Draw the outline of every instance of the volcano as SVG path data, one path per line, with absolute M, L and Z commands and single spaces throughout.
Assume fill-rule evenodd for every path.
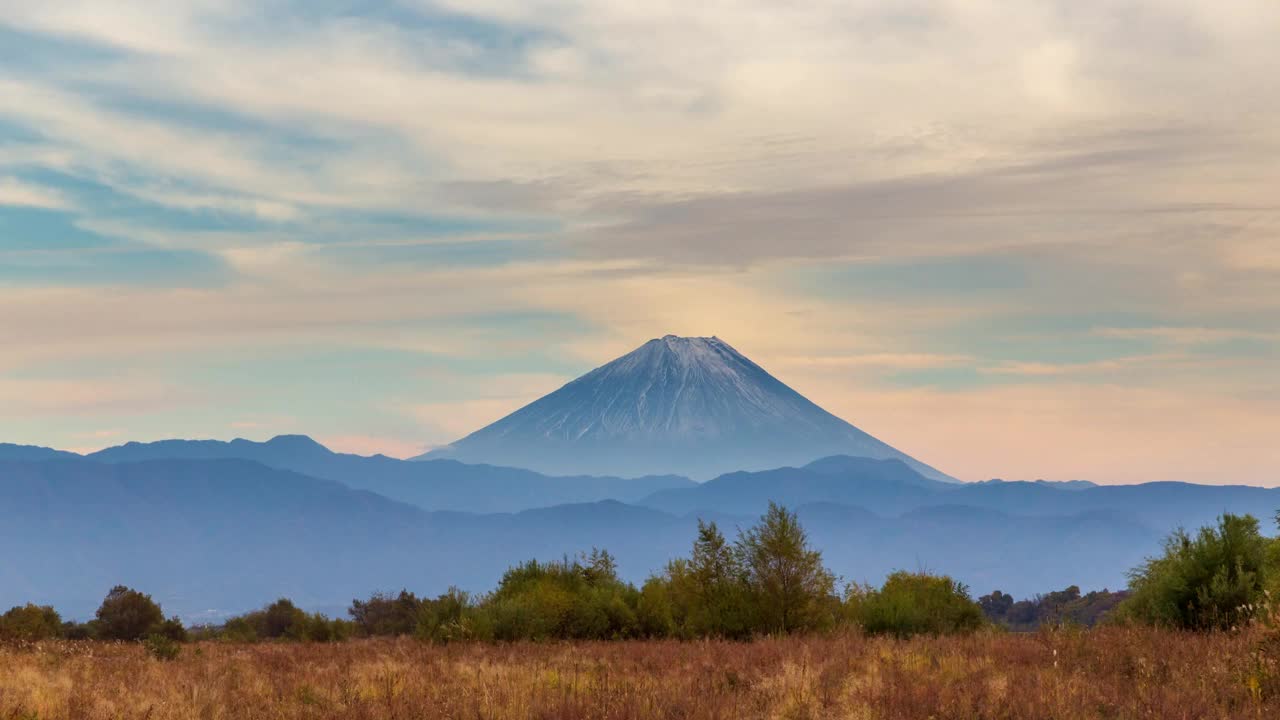
M 953 479 L 824 410 L 776 378 L 719 338 L 667 336 L 650 342 L 446 447 L 435 449 L 418 459 L 452 458 L 463 462 L 515 466 L 552 474 L 683 475 L 701 480 L 736 470 L 759 470 L 808 463 L 824 456 L 843 455 L 899 460 L 926 477 L 943 480 Z

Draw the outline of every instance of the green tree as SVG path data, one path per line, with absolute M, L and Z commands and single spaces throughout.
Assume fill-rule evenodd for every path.
M 698 533 L 685 573 L 672 574 L 683 579 L 675 586 L 683 591 L 682 606 L 684 610 L 683 626 L 685 635 L 741 638 L 749 635 L 753 629 L 754 621 L 749 600 L 746 574 L 733 545 L 729 543 L 714 522 L 708 523 L 698 520 Z
M 135 641 L 158 630 L 165 620 L 161 607 L 148 595 L 119 584 L 110 590 L 96 613 L 97 635 L 104 639 Z
M 534 560 L 509 569 L 504 575 L 497 588 L 471 616 L 487 628 L 485 632 L 500 640 L 535 639 L 612 639 L 630 637 L 640 633 L 640 625 L 637 610 L 640 592 L 617 577 L 615 560 L 606 551 L 594 550 L 575 559 L 566 558 L 559 562 L 541 562 Z
M 424 601 L 414 635 L 437 642 L 448 642 L 476 638 L 479 631 L 475 623 L 474 603 L 470 594 L 452 586 L 447 592 L 432 600 Z
M 670 561 L 664 573 L 651 576 L 643 585 L 637 605 L 637 618 L 641 634 L 650 637 L 659 637 L 682 636 L 683 612 L 678 612 L 675 603 L 676 599 L 673 590 L 676 575 L 683 576 L 687 561 L 683 559 L 675 559 Z M 680 621 L 676 620 L 679 613 Z
M 1130 572 L 1131 597 L 1120 606 L 1123 616 L 1140 622 L 1169 627 L 1204 630 L 1234 628 L 1250 620 L 1262 603 L 1269 578 L 1268 554 L 1270 542 L 1260 534 L 1258 520 L 1248 515 L 1223 514 L 1215 526 L 1201 528 L 1194 536 L 1179 528 L 1165 540 L 1163 556 L 1151 558 Z
M 37 606 L 30 603 L 24 606 L 16 606 L 0 616 L 0 640 L 38 641 L 61 637 L 63 629 L 60 615 L 51 606 Z
M 298 639 L 304 639 L 308 618 L 305 612 L 298 608 L 288 598 L 280 598 L 263 610 L 260 629 L 258 633 L 261 637 L 275 639 L 287 637 Z
M 796 515 L 771 501 L 769 508 L 755 527 L 741 533 L 735 547 L 745 580 L 765 629 L 783 633 L 816 628 L 834 619 L 831 610 L 834 603 L 834 577 L 823 565 L 820 552 L 810 547 L 807 536 Z
M 879 590 L 852 587 L 846 602 L 848 615 L 871 634 L 891 634 L 902 638 L 916 634 L 949 634 L 970 632 L 982 627 L 985 622 L 982 607 L 971 599 L 967 587 L 949 577 L 900 571 L 890 575 Z
M 415 631 L 423 606 L 424 600 L 418 598 L 415 594 L 402 589 L 397 596 L 376 592 L 368 601 L 354 600 L 348 612 L 362 634 L 366 636 L 401 635 L 409 635 Z

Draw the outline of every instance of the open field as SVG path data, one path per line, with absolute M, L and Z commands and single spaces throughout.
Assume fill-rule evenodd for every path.
M 291 718 L 927 718 L 1270 718 L 1280 716 L 1280 681 L 1275 640 L 1259 633 L 1199 634 L 1117 628 L 1022 635 L 986 633 L 965 637 L 898 640 L 849 635 L 761 640 L 752 643 L 655 641 L 527 644 L 428 644 L 412 640 L 365 640 L 334 644 L 198 644 L 185 646 L 178 660 L 153 660 L 140 645 L 57 642 L 0 648 L 0 718 L 148 718 L 152 720 Z

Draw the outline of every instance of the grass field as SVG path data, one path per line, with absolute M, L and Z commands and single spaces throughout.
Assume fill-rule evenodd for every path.
M 336 644 L 230 644 L 209 642 L 185 646 L 176 661 L 156 661 L 139 645 L 60 642 L 0 647 L 0 718 L 148 718 L 152 720 L 291 718 L 635 718 L 911 718 L 1159 718 L 1280 718 L 1280 644 L 1262 633 L 1190 634 L 1141 629 L 1112 628 L 1083 632 L 1060 631 L 1026 635 L 982 633 L 970 637 L 891 639 L 855 635 L 760 640 L 752 643 L 650 641 L 585 643 L 432 645 L 412 640 L 360 640 Z

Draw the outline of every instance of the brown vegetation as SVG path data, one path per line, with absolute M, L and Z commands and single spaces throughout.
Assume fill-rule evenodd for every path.
M 0 646 L 0 717 L 5 720 L 143 718 L 154 720 L 293 718 L 636 718 L 904 718 L 1261 718 L 1280 717 L 1280 645 L 1262 629 L 1236 633 L 1192 633 L 1132 627 L 1112 627 L 1085 631 L 1047 631 L 1025 635 L 985 632 L 964 636 L 899 639 L 848 634 L 759 640 L 751 643 L 653 641 L 436 645 L 406 638 L 357 640 L 336 644 L 199 642 L 185 646 L 175 660 L 159 661 L 138 644 L 55 641 Z

